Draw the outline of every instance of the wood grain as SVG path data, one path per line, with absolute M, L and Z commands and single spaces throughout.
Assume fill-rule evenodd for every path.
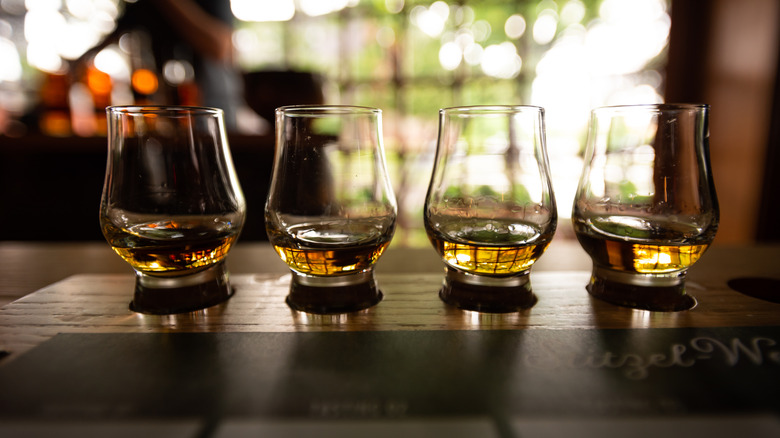
M 59 333 L 82 332 L 96 333 L 115 332 L 260 332 L 401 330 L 559 329 L 757 326 L 780 325 L 780 305 L 746 296 L 728 288 L 725 281 L 736 274 L 717 265 L 724 263 L 741 269 L 735 273 L 746 275 L 772 275 L 780 249 L 776 248 L 754 248 L 714 257 L 708 267 L 690 275 L 688 289 L 699 301 L 698 306 L 690 311 L 663 313 L 634 310 L 611 305 L 594 299 L 587 294 L 584 287 L 590 276 L 589 271 L 548 271 L 532 272 L 532 284 L 540 302 L 525 312 L 502 314 L 487 314 L 460 310 L 443 304 L 437 296 L 443 273 L 407 273 L 379 272 L 376 279 L 384 293 L 384 300 L 378 305 L 365 311 L 339 315 L 320 316 L 291 311 L 284 302 L 289 286 L 289 274 L 270 273 L 258 274 L 238 274 L 231 277 L 236 293 L 228 302 L 202 311 L 168 316 L 153 316 L 134 313 L 127 308 L 132 295 L 134 277 L 128 274 L 80 274 L 68 278 L 20 299 L 0 309 L 0 349 L 10 353 L 8 361 Z
M 121 273 L 132 274 L 132 269 L 104 242 L 60 242 L 56 243 L 0 241 L 0 307 L 46 286 L 75 274 L 100 274 Z M 268 243 L 240 242 L 231 250 L 227 260 L 230 271 L 235 274 L 271 273 L 281 275 L 290 271 L 278 257 Z M 391 245 L 377 264 L 377 273 L 428 273 L 441 272 L 443 265 L 433 248 L 398 248 Z M 589 260 L 576 241 L 569 239 L 559 239 L 554 241 L 536 265 L 535 270 L 587 270 L 590 266 Z

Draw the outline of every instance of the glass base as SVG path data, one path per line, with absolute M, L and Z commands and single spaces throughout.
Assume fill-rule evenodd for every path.
M 591 295 L 603 301 L 630 308 L 654 311 L 679 311 L 693 309 L 697 303 L 694 297 L 687 294 L 684 282 L 685 272 L 659 275 L 641 274 L 635 274 L 594 267 L 590 282 L 586 288 Z
M 189 312 L 203 309 L 224 302 L 234 294 L 229 282 L 229 274 L 223 262 L 191 275 L 172 277 L 158 277 L 137 273 L 134 297 L 130 305 L 131 310 L 141 313 L 162 315 Z
M 354 312 L 374 306 L 382 300 L 383 296 L 376 284 L 372 271 L 351 275 L 329 277 L 313 276 L 303 274 L 293 271 L 290 292 L 286 299 L 288 306 L 295 310 L 315 314 L 332 314 Z
M 490 313 L 504 313 L 515 312 L 533 307 L 537 301 L 537 297 L 532 293 L 529 272 L 509 277 L 492 277 L 472 275 L 448 268 L 446 276 L 439 294 L 441 300 L 448 304 L 466 310 Z

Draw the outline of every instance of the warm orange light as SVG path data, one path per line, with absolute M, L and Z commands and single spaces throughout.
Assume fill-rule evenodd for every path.
M 112 86 L 110 75 L 107 74 L 95 68 L 90 68 L 87 72 L 87 85 L 94 95 L 110 95 Z
M 179 103 L 183 105 L 194 105 L 196 106 L 201 104 L 199 94 L 199 90 L 197 86 L 194 82 L 186 82 L 177 86 L 177 91 L 179 99 Z
M 131 79 L 132 85 L 135 91 L 141 94 L 149 95 L 154 93 L 158 87 L 158 80 L 156 74 L 147 69 L 139 69 L 134 71 Z
M 50 111 L 43 115 L 39 122 L 39 126 L 44 134 L 54 136 L 66 136 L 71 135 L 71 124 L 69 115 L 63 111 Z

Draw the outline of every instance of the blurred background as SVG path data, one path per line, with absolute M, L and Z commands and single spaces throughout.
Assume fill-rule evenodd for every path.
M 106 157 L 105 106 L 129 104 L 177 104 L 217 106 L 226 110 L 231 148 L 248 204 L 248 223 L 241 240 L 264 240 L 263 209 L 273 154 L 273 109 L 282 105 L 319 103 L 364 105 L 383 109 L 385 147 L 399 206 L 399 227 L 392 245 L 429 246 L 422 225 L 422 207 L 435 149 L 438 109 L 453 105 L 527 104 L 545 107 L 548 149 L 561 222 L 556 239 L 574 238 L 568 226 L 572 200 L 579 176 L 589 111 L 603 105 L 670 102 L 697 102 L 711 104 L 711 155 L 722 214 L 716 245 L 779 241 L 780 99 L 778 92 L 780 2 L 773 0 L 427 0 L 0 0 L 0 240 L 102 240 L 97 215 Z

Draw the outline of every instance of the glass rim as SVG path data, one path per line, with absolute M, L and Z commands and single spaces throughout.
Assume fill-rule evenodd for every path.
M 137 115 L 150 114 L 202 114 L 223 115 L 224 111 L 220 108 L 203 106 L 171 105 L 118 105 L 105 107 L 108 114 L 133 114 Z
M 487 114 L 507 114 L 518 113 L 526 111 L 534 111 L 543 114 L 545 111 L 543 107 L 535 105 L 471 105 L 467 106 L 457 106 L 444 108 L 439 110 L 439 115 L 454 114 L 472 115 Z
M 380 108 L 355 105 L 336 105 L 328 104 L 326 105 L 290 105 L 279 107 L 275 109 L 275 114 L 279 115 L 305 117 L 316 117 L 334 115 L 361 115 L 365 114 L 372 115 L 381 115 L 382 111 Z
M 699 110 L 707 110 L 710 108 L 710 104 L 701 103 L 654 103 L 650 104 L 634 104 L 616 105 L 597 107 L 592 110 L 593 113 L 600 112 L 615 112 L 648 110 L 653 111 L 676 111 Z

